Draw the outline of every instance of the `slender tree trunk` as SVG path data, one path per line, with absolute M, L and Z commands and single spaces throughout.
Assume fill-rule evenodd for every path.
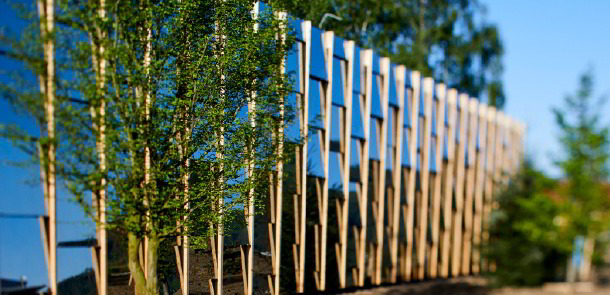
M 146 295 L 158 295 L 158 282 L 157 269 L 158 255 L 158 251 L 160 244 L 160 239 L 156 233 L 153 229 L 152 232 L 148 237 L 147 265 L 147 272 L 146 287 L 147 291 Z
M 135 290 L 137 295 L 144 295 L 148 294 L 146 288 L 146 278 L 144 272 L 140 263 L 139 256 L 140 243 L 141 241 L 135 234 L 130 232 L 128 235 L 128 266 L 135 283 Z
M 44 178 L 45 206 L 49 219 L 48 241 L 48 260 L 47 262 L 51 294 L 57 295 L 56 232 L 56 195 L 55 162 L 56 158 L 55 139 L 54 105 L 55 101 L 55 92 L 54 83 L 55 79 L 54 64 L 54 39 L 53 35 L 54 17 L 54 0 L 37 0 L 37 7 L 40 20 L 41 35 L 43 39 L 43 49 L 45 66 L 43 74 L 39 75 L 39 81 L 41 92 L 44 98 L 44 114 L 46 126 L 46 134 L 48 142 L 39 148 L 42 155 L 41 161 L 42 169 L 41 174 Z
M 162 283 L 163 295 L 170 295 L 169 293 L 167 281 L 165 281 Z
M 96 147 L 98 155 L 99 164 L 98 169 L 104 174 L 106 169 L 105 122 L 105 118 L 106 102 L 105 97 L 106 93 L 105 89 L 106 85 L 106 67 L 105 48 L 104 41 L 107 35 L 102 29 L 102 24 L 96 23 L 92 34 L 97 34 L 97 39 L 91 36 L 92 50 L 92 57 L 96 79 L 96 90 L 97 100 L 90 104 L 90 108 L 91 116 L 94 121 L 93 125 L 97 132 L 96 141 Z M 107 295 L 107 235 L 105 227 L 106 215 L 106 179 L 102 178 L 99 183 L 95 184 L 93 196 L 96 209 L 96 231 L 99 247 L 100 245 L 99 260 L 99 284 L 98 288 L 100 295 Z M 106 18 L 105 0 L 100 0 L 97 13 L 102 21 Z
M 594 251 L 595 239 L 594 240 L 595 235 L 590 234 L 585 240 L 583 250 L 583 261 L 581 265 L 579 276 L 581 281 L 590 281 L 591 277 L 592 261 L 592 256 Z

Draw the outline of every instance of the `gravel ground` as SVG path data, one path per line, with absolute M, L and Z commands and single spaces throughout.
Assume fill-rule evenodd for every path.
M 566 285 L 559 285 L 547 286 L 543 288 L 510 288 L 492 289 L 487 287 L 483 279 L 470 277 L 466 278 L 462 278 L 443 280 L 439 280 L 392 286 L 357 291 L 352 293 L 342 293 L 346 295 L 396 295 L 400 294 L 411 295 L 438 294 L 439 295 L 451 294 L 460 295 L 507 295 L 511 294 L 524 295 L 558 295 L 571 294 L 606 295 L 610 294 L 610 288 L 606 287 L 594 287 L 591 285 L 583 286 L 578 290 L 574 290 Z

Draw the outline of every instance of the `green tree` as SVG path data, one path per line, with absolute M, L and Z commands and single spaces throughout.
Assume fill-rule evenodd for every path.
M 561 169 L 565 183 L 560 193 L 565 200 L 564 216 L 572 231 L 572 236 L 583 236 L 591 242 L 595 241 L 599 233 L 608 230 L 610 219 L 610 200 L 608 196 L 607 184 L 609 173 L 608 169 L 609 149 L 609 128 L 600 122 L 602 106 L 605 101 L 605 97 L 594 100 L 593 94 L 594 84 L 594 79 L 592 71 L 588 70 L 579 78 L 579 87 L 575 93 L 564 97 L 564 108 L 554 108 L 553 111 L 560 134 L 559 141 L 563 152 L 555 161 L 556 165 Z M 584 257 L 590 261 L 590 257 Z
M 308 1 L 286 0 L 289 13 L 301 18 L 311 20 L 316 27 L 327 12 L 342 17 L 341 21 L 327 18 L 322 29 L 335 31 L 339 36 L 356 41 L 357 45 L 374 49 L 411 69 L 419 71 L 472 96 L 482 98 L 486 96 L 489 104 L 501 108 L 505 101 L 501 76 L 503 69 L 502 64 L 503 46 L 497 27 L 484 21 L 485 7 L 476 0 L 452 0 L 448 1 L 436 0 L 316 0 Z
M 565 264 L 566 258 L 570 251 L 571 243 L 566 227 L 559 221 L 562 206 L 557 201 L 550 198 L 556 186 L 554 181 L 550 179 L 541 171 L 536 168 L 530 159 L 526 159 L 507 187 L 501 189 L 494 199 L 498 202 L 498 209 L 494 210 L 491 217 L 489 231 L 490 237 L 489 244 L 483 249 L 488 260 L 496 268 L 488 274 L 493 285 L 513 285 L 520 286 L 539 285 L 546 281 L 555 280 L 561 269 Z
M 269 11 L 253 17 L 254 0 L 225 0 L 192 1 L 186 0 L 152 1 L 144 0 L 121 4 L 120 0 L 101 0 L 87 2 L 61 1 L 53 7 L 56 14 L 54 40 L 57 44 L 58 73 L 51 83 L 58 94 L 53 117 L 57 124 L 57 159 L 51 163 L 56 166 L 59 178 L 96 222 L 100 222 L 98 210 L 106 215 L 105 227 L 127 233 L 129 269 L 134 279 L 138 294 L 158 294 L 158 262 L 161 243 L 185 235 L 191 236 L 189 242 L 192 247 L 205 247 L 207 237 L 244 218 L 243 204 L 261 198 L 267 192 L 257 189 L 250 195 L 251 188 L 266 182 L 277 161 L 286 157 L 280 148 L 283 138 L 275 135 L 292 113 L 282 103 L 291 88 L 283 71 L 283 62 L 291 43 L 285 22 Z M 38 112 L 41 93 L 36 83 L 28 83 L 15 74 L 13 80 L 2 85 L 2 95 L 16 107 L 44 121 L 44 115 Z M 42 42 L 48 38 L 26 33 L 4 38 L 10 55 L 24 62 L 28 70 L 41 71 Z M 6 126 L 3 135 L 28 152 L 35 151 L 31 136 L 14 126 Z M 138 250 L 146 240 L 148 249 L 146 270 L 139 262 Z M 87 199 L 91 191 L 98 201 L 91 204 Z M 280 2 L 273 9 L 282 10 Z

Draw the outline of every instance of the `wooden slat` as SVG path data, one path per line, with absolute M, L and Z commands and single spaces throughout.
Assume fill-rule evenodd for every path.
M 413 264 L 412 260 L 414 233 L 414 221 L 415 195 L 417 151 L 416 145 L 417 139 L 417 130 L 419 115 L 420 73 L 416 71 L 412 72 L 411 80 L 413 87 L 412 91 L 410 91 L 409 99 L 411 102 L 410 113 L 410 129 L 408 142 L 409 146 L 409 155 L 411 167 L 409 170 L 408 180 L 406 190 L 408 211 L 406 216 L 407 222 L 406 233 L 407 231 L 406 267 L 405 279 L 408 280 L 412 279 Z
M 378 167 L 378 176 L 376 190 L 372 192 L 377 195 L 375 199 L 378 199 L 376 225 L 376 241 L 375 276 L 373 282 L 376 284 L 382 284 L 382 278 L 383 249 L 384 239 L 384 213 L 386 182 L 386 163 L 387 141 L 387 126 L 389 93 L 390 77 L 390 62 L 389 58 L 380 58 L 380 72 L 381 83 L 379 85 L 381 89 L 380 102 L 382 108 L 383 120 L 376 119 L 381 122 L 377 134 L 379 138 L 379 153 L 380 159 Z
M 496 132 L 496 112 L 495 108 L 490 106 L 487 111 L 487 122 L 486 151 L 485 180 L 483 212 L 483 216 L 482 243 L 483 247 L 487 246 L 489 241 L 489 219 L 491 214 L 491 210 L 494 188 L 494 175 L 495 159 L 494 155 L 496 150 L 495 144 Z M 482 265 L 482 271 L 488 271 L 488 261 L 483 258 Z
M 455 175 L 454 163 L 455 161 L 455 131 L 457 116 L 457 91 L 454 89 L 450 89 L 447 94 L 448 119 L 447 138 L 448 140 L 447 145 L 448 157 L 444 172 L 443 212 L 443 217 L 444 225 L 442 235 L 442 248 L 440 277 L 447 278 L 449 275 L 450 250 L 451 244 L 451 234 L 453 214 L 453 210 L 452 206 L 453 200 L 453 187 Z
M 344 97 L 345 107 L 345 121 L 341 120 L 343 127 L 341 135 L 343 139 L 342 149 L 343 155 L 342 167 L 344 172 L 342 176 L 343 192 L 343 199 L 341 208 L 340 245 L 339 250 L 337 254 L 340 258 L 338 267 L 339 271 L 339 284 L 341 288 L 346 288 L 346 276 L 347 250 L 349 203 L 350 189 L 349 191 L 350 168 L 352 121 L 352 106 L 353 84 L 354 45 L 354 41 L 344 41 L 344 48 L 347 60 L 346 65 L 345 93 Z
M 475 191 L 473 228 L 472 247 L 472 272 L 477 275 L 480 271 L 481 261 L 480 252 L 482 228 L 483 208 L 483 196 L 485 173 L 485 157 L 487 133 L 486 131 L 487 125 L 487 107 L 480 103 L 478 112 L 479 122 L 478 132 L 479 136 L 479 148 L 476 154 L 476 163 L 475 167 L 476 171 L 475 180 Z
M 436 126 L 435 153 L 436 173 L 434 179 L 434 184 L 432 203 L 432 212 L 431 239 L 432 241 L 429 259 L 429 276 L 432 278 L 437 278 L 438 264 L 439 238 L 440 226 L 441 190 L 441 183 L 444 167 L 443 158 L 444 136 L 445 126 L 444 122 L 446 89 L 444 84 L 438 84 L 436 87 L 437 100 L 435 101 L 436 107 Z
M 456 209 L 454 213 L 452 225 L 453 229 L 452 257 L 451 262 L 451 273 L 453 277 L 459 275 L 460 271 L 462 236 L 462 222 L 464 202 L 464 186 L 465 152 L 467 139 L 465 134 L 467 121 L 468 107 L 468 94 L 460 94 L 459 99 L 460 106 L 459 119 L 459 138 L 457 152 L 455 159 L 456 163 L 455 190 L 455 199 Z
M 427 243 L 429 194 L 429 173 L 430 145 L 432 121 L 431 117 L 433 94 L 434 80 L 428 77 L 424 79 L 423 87 L 424 93 L 424 122 L 422 146 L 420 152 L 421 162 L 420 171 L 421 197 L 419 205 L 420 211 L 419 222 L 418 226 L 419 230 L 419 238 L 417 246 L 417 278 L 421 280 L 425 278 L 426 247 Z
M 361 225 L 358 237 L 359 251 L 357 259 L 358 269 L 357 286 L 364 286 L 365 276 L 365 267 L 366 235 L 364 232 L 367 227 L 368 180 L 369 176 L 369 148 L 370 126 L 371 101 L 372 89 L 372 62 L 373 50 L 363 50 L 360 57 L 361 61 L 361 85 L 364 89 L 363 104 L 363 118 L 364 140 L 360 140 L 360 149 L 362 154 L 360 158 L 361 181 L 360 208 L 360 215 Z
M 475 182 L 476 144 L 478 120 L 477 110 L 478 102 L 476 99 L 470 99 L 468 110 L 469 114 L 468 139 L 468 167 L 466 171 L 467 180 L 466 185 L 466 192 L 464 206 L 464 225 L 461 272 L 464 276 L 470 274 L 471 247 L 473 224 L 473 207 Z
M 397 99 L 399 103 L 399 107 L 395 113 L 393 127 L 394 127 L 393 140 L 394 145 L 393 148 L 392 187 L 393 185 L 392 207 L 391 230 L 389 236 L 391 264 L 390 279 L 390 283 L 396 283 L 398 272 L 400 265 L 398 261 L 399 253 L 399 237 L 401 206 L 401 184 L 402 162 L 404 111 L 405 108 L 404 103 L 405 88 L 404 86 L 406 70 L 404 66 L 396 66 L 395 71 L 397 90 Z
M 307 168 L 308 150 L 306 144 L 299 149 L 300 153 L 297 154 L 298 172 L 299 179 L 296 186 L 300 189 L 297 194 L 298 200 L 300 204 L 298 216 L 295 216 L 295 221 L 298 225 L 299 230 L 294 232 L 300 236 L 295 237 L 296 245 L 296 250 L 294 252 L 298 254 L 298 263 L 295 263 L 296 291 L 300 293 L 304 292 L 305 266 L 306 208 Z M 300 71 L 302 74 L 303 92 L 301 97 L 299 117 L 301 118 L 301 138 L 307 138 L 308 132 L 308 126 L 307 121 L 309 109 L 308 107 L 309 85 L 309 76 L 311 48 L 311 21 L 302 21 L 301 26 L 305 45 L 301 48 L 304 53 L 300 55 L 304 60 L 298 64 L 302 65 Z
M 328 215 L 328 187 L 329 173 L 330 139 L 332 109 L 333 57 L 334 33 L 331 31 L 323 33 L 324 45 L 324 52 L 325 66 L 328 82 L 323 86 L 325 91 L 321 92 L 321 104 L 323 103 L 324 130 L 320 130 L 323 136 L 321 141 L 323 144 L 322 149 L 322 160 L 324 180 L 318 180 L 322 182 L 321 189 L 320 201 L 318 205 L 320 212 L 319 219 L 320 217 L 320 250 L 319 263 L 320 267 L 319 274 L 319 282 L 318 291 L 324 291 L 326 286 L 326 266 Z

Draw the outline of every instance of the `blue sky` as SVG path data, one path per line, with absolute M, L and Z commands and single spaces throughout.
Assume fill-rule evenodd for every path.
M 485 0 L 481 2 L 488 7 L 487 21 L 498 25 L 505 47 L 504 66 L 505 70 L 503 78 L 507 99 L 506 112 L 526 123 L 528 127 L 527 148 L 536 161 L 537 165 L 554 176 L 561 175 L 551 162 L 551 156 L 559 155 L 560 151 L 556 139 L 558 132 L 551 109 L 554 106 L 562 106 L 565 94 L 574 93 L 578 85 L 578 78 L 589 66 L 593 67 L 596 81 L 596 95 L 610 94 L 610 41 L 608 37 L 610 1 L 532 1 L 522 0 L 500 1 Z M 601 114 L 610 112 L 610 104 L 606 104 Z M 604 116 L 603 121 L 608 125 L 610 116 Z
M 489 8 L 485 20 L 499 26 L 506 52 L 504 59 L 504 83 L 507 96 L 506 112 L 528 124 L 527 147 L 539 166 L 553 175 L 560 175 L 552 166 L 549 155 L 559 153 L 556 139 L 557 132 L 551 110 L 551 106 L 561 106 L 564 95 L 575 91 L 579 75 L 591 65 L 594 69 L 596 80 L 596 93 L 601 94 L 610 94 L 610 39 L 606 32 L 610 25 L 610 1 L 527 1 L 523 0 L 497 1 L 481 1 Z M 22 275 L 27 275 L 31 284 L 46 284 L 47 280 L 40 239 L 38 223 L 32 219 L 0 219 L 0 277 L 18 278 Z M 8 165 L 6 160 L 23 160 L 27 157 L 14 149 L 5 141 L 0 140 L 0 212 L 42 214 L 43 210 L 40 184 L 26 184 L 35 180 L 38 174 L 36 167 L 28 170 Z M 93 226 L 83 215 L 78 206 L 69 201 L 70 196 L 60 190 L 58 194 L 59 241 L 81 239 L 93 235 Z M 92 264 L 89 249 L 61 249 L 59 253 L 59 278 L 62 279 L 80 272 Z M 24 117 L 16 115 L 4 101 L 0 100 L 0 123 L 14 123 L 31 128 L 31 123 Z M 0 6 L 0 26 L 14 23 L 15 19 L 3 2 Z M 0 57 L 1 70 L 15 66 Z M 610 105 L 606 105 L 601 112 L 610 112 Z M 604 123 L 610 122 L 606 116 Z

